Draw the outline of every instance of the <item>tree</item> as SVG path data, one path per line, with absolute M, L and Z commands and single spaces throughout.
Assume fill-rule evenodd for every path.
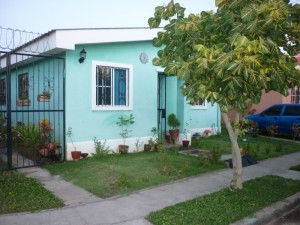
M 241 113 L 247 109 L 247 100 L 256 103 L 260 101 L 263 89 L 267 92 L 274 90 L 286 96 L 289 89 L 300 85 L 300 71 L 295 69 L 296 61 L 294 57 L 300 50 L 300 8 L 299 4 L 291 5 L 288 0 L 254 0 L 250 1 L 238 0 L 215 0 L 218 8 L 217 13 L 204 11 L 197 15 L 191 14 L 186 17 L 184 13 L 185 9 L 172 0 L 165 6 L 159 6 L 155 8 L 155 15 L 148 20 L 150 28 L 156 28 L 160 26 L 162 20 L 168 21 L 163 30 L 153 39 L 154 46 L 159 47 L 157 57 L 153 59 L 153 65 L 164 67 L 164 72 L 168 75 L 176 75 L 185 82 L 182 88 L 183 93 L 191 103 L 201 100 L 219 104 L 223 121 L 224 121 L 230 137 L 232 147 L 233 169 L 233 178 L 231 184 L 232 188 L 242 189 L 242 170 L 241 153 L 237 141 L 239 126 L 232 126 L 227 114 L 231 109 Z M 240 120 L 238 112 L 235 121 Z

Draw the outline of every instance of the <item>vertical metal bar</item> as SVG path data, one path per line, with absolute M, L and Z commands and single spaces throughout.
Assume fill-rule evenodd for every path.
M 65 104 L 66 93 L 65 82 L 66 84 L 65 79 L 66 74 L 65 71 L 65 60 L 63 60 L 63 89 L 62 94 L 63 92 L 63 143 L 64 149 L 63 147 L 64 151 L 63 153 L 64 157 L 64 161 L 66 161 L 66 134 L 65 136 L 66 128 L 66 121 Z
M 7 163 L 8 169 L 12 169 L 12 132 L 11 113 L 11 55 L 10 53 L 6 53 L 6 71 L 7 89 L 7 155 L 8 159 Z

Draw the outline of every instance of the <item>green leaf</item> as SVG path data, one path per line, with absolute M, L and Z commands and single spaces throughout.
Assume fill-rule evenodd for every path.
M 190 78 L 190 71 L 188 65 L 188 63 L 183 63 L 178 71 L 178 75 L 177 73 L 178 77 L 179 77 L 184 80 L 186 80 Z
M 177 63 L 168 63 L 168 66 L 166 67 L 164 72 L 168 75 L 176 75 L 177 73 Z
M 150 28 L 155 28 L 159 27 L 160 23 L 161 23 L 161 19 L 159 18 L 152 17 L 148 19 L 148 24 Z
M 161 47 L 162 46 L 162 42 L 160 38 L 156 37 L 155 37 L 152 42 L 155 47 Z
M 152 60 L 152 64 L 156 66 L 160 66 L 160 59 L 157 57 L 156 57 Z

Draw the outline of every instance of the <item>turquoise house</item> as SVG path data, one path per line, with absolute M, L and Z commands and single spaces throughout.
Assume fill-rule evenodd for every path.
M 35 49 L 37 57 L 41 53 L 57 57 L 63 60 L 63 72 L 56 76 L 63 76 L 63 85 L 50 85 L 52 90 L 60 92 L 53 97 L 51 105 L 63 101 L 62 105 L 64 114 L 54 123 L 63 124 L 64 131 L 58 134 L 64 136 L 61 140 L 66 143 L 66 158 L 71 159 L 71 152 L 74 148 L 69 138 L 65 136 L 67 128 L 71 127 L 73 132 L 72 138 L 77 150 L 88 153 L 94 152 L 94 137 L 109 146 L 113 151 L 118 151 L 118 145 L 123 144 L 120 127 L 116 124 L 120 116 L 128 116 L 133 113 L 135 123 L 128 128 L 131 132 L 125 143 L 129 146 L 129 152 L 140 151 L 152 136 L 151 127 L 157 127 L 159 140 L 164 140 L 169 128 L 166 121 L 169 114 L 175 113 L 181 123 L 178 144 L 185 138 L 190 139 L 193 134 L 197 132 L 201 134 L 206 130 L 216 133 L 220 131 L 220 114 L 218 105 L 212 106 L 206 102 L 202 102 L 196 105 L 190 105 L 179 89 L 183 83 L 174 76 L 166 76 L 161 68 L 152 65 L 152 59 L 156 56 L 158 49 L 152 45 L 152 40 L 160 29 L 138 28 L 120 28 L 106 29 L 71 29 L 53 30 L 30 42 L 18 49 L 19 52 Z M 34 82 L 33 86 L 40 86 L 45 84 Z M 47 63 L 47 57 L 41 61 L 36 63 Z M 36 101 L 34 96 L 30 107 L 34 107 L 33 101 Z M 50 118 L 58 118 L 51 114 Z M 30 68 L 28 72 L 30 78 Z M 185 130 L 187 135 L 183 135 Z

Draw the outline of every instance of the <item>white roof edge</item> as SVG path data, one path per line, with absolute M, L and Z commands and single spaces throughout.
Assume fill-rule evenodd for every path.
M 163 30 L 163 28 L 149 29 L 151 28 L 97 28 L 91 29 L 85 28 L 87 29 L 61 29 L 53 30 L 28 43 L 26 43 L 18 49 L 18 52 L 35 52 L 42 53 L 53 52 L 53 50 L 61 49 L 59 51 L 70 50 L 74 50 L 76 45 L 81 44 L 106 43 L 122 42 L 143 41 L 151 40 L 156 37 L 158 32 Z

